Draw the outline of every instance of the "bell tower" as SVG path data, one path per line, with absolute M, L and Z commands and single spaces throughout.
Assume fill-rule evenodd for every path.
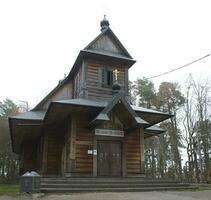
M 109 21 L 106 19 L 105 15 L 103 19 L 100 23 L 101 33 L 82 50 L 81 50 L 77 59 L 80 59 L 81 65 L 78 70 L 75 76 L 74 85 L 74 98 L 82 98 L 98 100 L 109 101 L 113 96 L 113 91 L 112 86 L 118 84 L 121 90 L 126 96 L 128 93 L 128 71 L 131 66 L 136 62 L 131 56 L 111 29 Z

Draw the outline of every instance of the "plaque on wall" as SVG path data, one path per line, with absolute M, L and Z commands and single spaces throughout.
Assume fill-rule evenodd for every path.
M 95 135 L 101 136 L 105 136 L 120 137 L 124 137 L 124 131 L 119 130 L 115 130 L 103 129 L 95 129 Z

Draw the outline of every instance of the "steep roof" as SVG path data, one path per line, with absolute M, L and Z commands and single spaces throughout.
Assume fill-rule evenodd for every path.
M 89 50 L 103 53 L 112 55 L 112 53 L 115 57 L 115 55 L 119 55 L 124 58 L 126 58 L 133 59 L 126 49 L 114 33 L 111 29 L 110 27 L 107 27 L 92 41 L 83 49 L 85 50 Z
M 113 97 L 113 98 L 108 104 L 97 116 L 90 124 L 91 125 L 95 125 L 104 121 L 109 121 L 110 119 L 109 114 L 113 109 L 114 111 L 114 107 L 118 107 L 121 105 L 125 108 L 124 110 L 125 112 L 123 113 L 127 114 L 125 113 L 129 114 L 130 118 L 132 118 L 133 123 L 140 126 L 143 125 L 143 126 L 148 125 L 150 124 L 144 120 L 139 116 L 137 114 L 132 108 L 130 104 L 129 104 L 125 98 L 125 94 L 120 92 Z M 119 108 L 118 111 L 116 114 L 118 116 L 119 114 L 119 118 L 121 122 L 121 119 L 122 113 L 119 112 Z
M 128 52 L 117 37 L 113 32 L 109 26 L 106 26 L 96 38 L 87 45 L 84 49 L 80 51 L 70 71 L 67 77 L 60 82 L 59 83 L 55 88 L 36 105 L 32 110 L 34 111 L 40 109 L 41 106 L 52 96 L 64 85 L 73 78 L 74 75 L 77 71 L 84 58 L 92 58 L 99 59 L 103 60 L 103 59 L 112 61 L 116 61 L 120 62 L 125 63 L 130 67 L 136 62 Z

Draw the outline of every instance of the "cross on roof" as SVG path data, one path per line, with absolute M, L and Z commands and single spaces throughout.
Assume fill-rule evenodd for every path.
M 115 81 L 117 81 L 118 76 L 118 72 L 119 73 L 117 69 L 116 68 L 113 72 L 115 77 Z

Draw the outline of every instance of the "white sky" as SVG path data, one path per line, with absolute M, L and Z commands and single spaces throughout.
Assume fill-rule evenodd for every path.
M 205 55 L 211 52 L 211 1 L 197 0 L 129 0 L 79 0 L 75 1 L 65 0 L 17 0 L 0 0 L 0 101 L 7 97 L 16 100 L 24 100 L 29 102 L 31 108 L 37 103 L 52 89 L 56 86 L 59 80 L 63 78 L 64 73 L 68 74 L 79 52 L 83 48 L 100 33 L 100 23 L 105 13 L 110 23 L 110 27 L 137 62 L 130 70 L 130 79 L 134 80 L 138 77 L 149 77 L 182 65 Z M 156 85 L 163 81 L 177 81 L 183 83 L 190 73 L 197 77 L 199 76 L 211 78 L 211 57 L 210 57 L 198 63 L 168 75 L 154 79 Z

